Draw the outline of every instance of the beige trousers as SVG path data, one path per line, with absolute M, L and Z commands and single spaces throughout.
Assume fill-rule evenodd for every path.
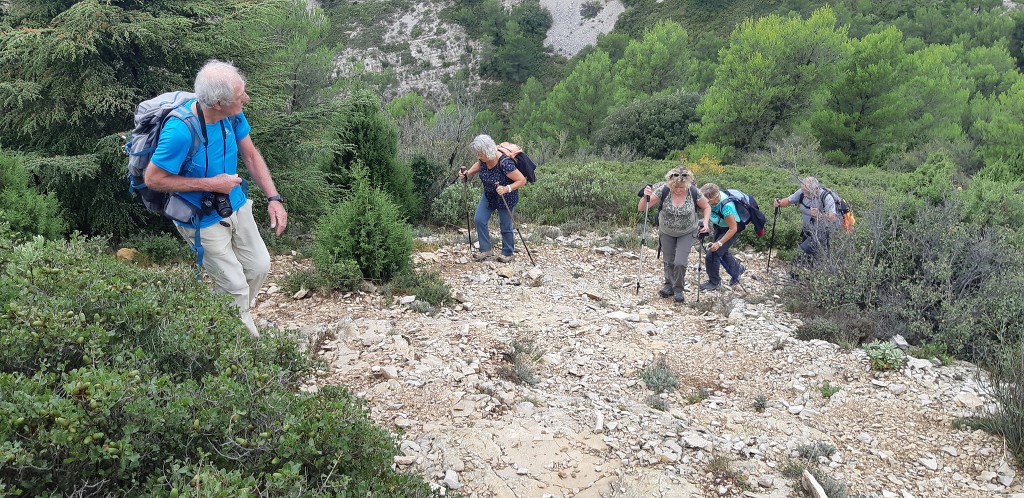
M 249 311 L 253 301 L 266 280 L 270 267 L 270 256 L 265 244 L 260 235 L 252 213 L 252 201 L 248 200 L 242 207 L 220 223 L 200 229 L 200 242 L 204 249 L 203 266 L 210 277 L 216 290 L 231 295 L 235 305 L 239 310 L 241 319 L 253 337 L 259 337 L 259 333 Z M 178 232 L 190 245 L 194 243 L 195 229 L 178 226 Z

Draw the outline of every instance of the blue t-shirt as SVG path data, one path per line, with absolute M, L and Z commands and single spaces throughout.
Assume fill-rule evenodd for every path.
M 491 209 L 504 209 L 506 204 L 501 201 L 501 195 L 497 193 L 497 185 L 507 186 L 515 182 L 506 175 L 516 170 L 516 166 L 512 159 L 502 155 L 494 168 L 488 168 L 487 165 L 481 162 L 479 172 L 479 176 L 483 185 L 483 190 Z M 518 201 L 518 189 L 504 195 L 505 201 L 510 209 L 514 208 Z
M 234 127 L 231 119 L 226 118 L 216 123 L 205 125 L 208 141 L 205 146 L 200 139 L 200 146 L 188 165 L 183 164 L 192 144 L 192 136 L 185 122 L 176 118 L 169 119 L 161 131 L 159 142 L 152 158 L 154 164 L 169 173 L 195 178 L 205 178 L 217 176 L 222 173 L 238 174 L 238 149 L 237 142 L 249 135 L 250 127 L 243 113 L 238 115 Z M 230 191 L 231 208 L 236 211 L 244 205 L 247 199 L 244 191 L 240 185 Z M 198 223 L 198 228 L 205 228 L 218 222 L 222 219 L 214 210 L 202 213 Z M 182 192 L 178 194 L 195 206 L 201 206 L 201 201 L 206 192 Z M 178 223 L 183 226 L 196 227 L 187 223 Z M 184 107 L 189 108 L 191 101 Z
M 722 227 L 729 227 L 725 219 L 730 215 L 734 216 L 734 220 L 739 223 L 740 218 L 734 202 L 726 202 L 724 194 L 722 195 L 721 200 L 712 207 L 710 219 L 712 224 Z

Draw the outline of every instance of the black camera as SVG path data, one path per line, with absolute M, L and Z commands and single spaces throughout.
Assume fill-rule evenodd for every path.
M 205 209 L 215 211 L 221 218 L 229 218 L 233 212 L 229 195 L 220 193 L 211 193 L 203 197 L 202 203 Z

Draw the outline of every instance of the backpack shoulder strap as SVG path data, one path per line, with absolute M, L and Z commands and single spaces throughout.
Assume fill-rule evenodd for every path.
M 689 187 L 689 190 L 694 203 L 695 209 L 698 209 L 697 203 L 699 199 L 700 194 L 698 189 L 695 184 L 691 183 Z
M 199 117 L 189 109 L 187 103 L 170 111 L 165 119 L 161 124 L 161 128 L 165 125 L 168 120 L 173 117 L 181 120 L 189 131 L 192 139 L 190 147 L 183 164 L 187 168 L 190 161 L 196 154 L 201 144 L 205 142 L 205 129 Z M 178 174 L 184 175 L 187 173 L 187 169 L 183 168 Z
M 659 213 L 663 208 L 665 202 L 666 197 L 670 195 L 670 191 L 669 186 L 665 185 L 658 194 L 659 200 L 657 208 Z

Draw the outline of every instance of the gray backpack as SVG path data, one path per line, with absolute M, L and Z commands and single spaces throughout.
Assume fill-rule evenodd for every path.
M 168 119 L 175 117 L 183 121 L 191 133 L 192 142 L 184 163 L 187 168 L 202 142 L 202 126 L 198 117 L 184 105 L 197 97 L 194 93 L 180 91 L 165 93 L 141 103 L 137 106 L 134 116 L 135 127 L 127 140 L 124 149 L 128 156 L 128 171 L 129 191 L 137 194 L 146 208 L 179 222 L 190 223 L 200 209 L 175 193 L 160 192 L 149 188 L 144 182 L 144 173 L 149 164 L 159 142 L 161 130 Z M 185 175 L 189 170 L 184 168 L 179 174 Z

